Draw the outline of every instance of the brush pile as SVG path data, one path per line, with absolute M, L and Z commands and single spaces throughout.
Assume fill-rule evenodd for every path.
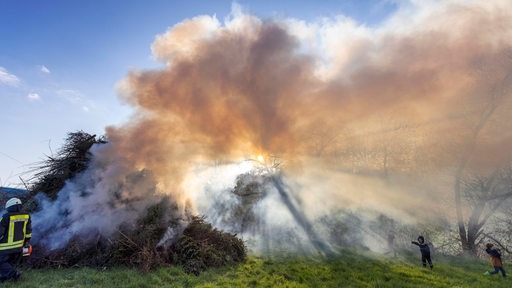
M 202 217 L 180 213 L 176 204 L 169 197 L 164 197 L 148 206 L 136 220 L 121 224 L 107 237 L 99 231 L 90 231 L 71 238 L 64 247 L 56 249 L 45 241 L 32 241 L 33 249 L 32 255 L 24 260 L 24 265 L 35 268 L 86 267 L 101 268 L 119 266 L 134 268 L 145 271 L 168 265 L 179 265 L 188 273 L 197 275 L 208 268 L 235 264 L 246 260 L 247 250 L 244 242 L 234 234 L 217 230 Z M 94 144 L 107 142 L 83 132 L 70 133 L 64 148 L 54 157 L 49 157 L 47 161 L 43 162 L 36 174 L 37 180 L 30 190 L 29 197 L 23 201 L 25 210 L 32 213 L 42 209 L 35 197 L 36 193 L 44 193 L 48 199 L 55 199 L 67 180 L 86 169 L 91 156 L 87 150 Z M 34 240 L 38 237 L 44 238 L 44 235 L 34 235 Z M 73 233 L 68 230 L 61 233 Z
M 103 137 L 96 137 L 96 135 L 91 135 L 82 131 L 69 133 L 64 145 L 55 155 L 49 156 L 43 161 L 39 163 L 30 171 L 35 173 L 33 179 L 35 181 L 30 190 L 34 192 L 43 192 L 51 199 L 55 199 L 58 193 L 64 186 L 66 180 L 70 179 L 77 174 L 85 170 L 91 158 L 89 150 L 94 144 L 103 144 L 107 142 Z
M 188 273 L 198 275 L 203 271 L 209 268 L 235 264 L 246 260 L 247 250 L 244 242 L 233 234 L 220 231 L 214 228 L 201 217 L 193 216 L 183 229 L 181 221 L 169 222 L 169 218 L 163 215 L 173 209 L 165 199 L 161 202 L 148 208 L 146 215 L 139 219 L 134 228 L 127 225 L 119 228 L 113 236 L 108 238 L 103 237 L 98 233 L 87 240 L 75 237 L 62 249 L 49 250 L 42 246 L 34 245 L 33 254 L 26 260 L 25 265 L 34 268 L 92 267 L 93 268 L 101 268 L 121 266 L 147 271 L 157 268 L 170 265 L 179 265 Z M 181 231 L 175 238 L 161 243 L 167 231 Z
M 247 251 L 244 242 L 233 234 L 220 231 L 214 228 L 201 217 L 195 216 L 179 238 L 169 249 L 170 253 L 168 254 L 171 258 L 171 262 L 182 266 L 187 273 L 191 273 L 197 275 L 202 271 L 210 267 L 218 267 L 235 264 L 246 260 Z

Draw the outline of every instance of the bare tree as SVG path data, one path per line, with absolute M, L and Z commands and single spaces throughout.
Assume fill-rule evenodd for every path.
M 479 104 L 481 108 L 471 114 L 476 116 L 476 121 L 473 127 L 470 131 L 469 137 L 464 141 L 465 145 L 461 147 L 461 154 L 455 171 L 454 188 L 454 196 L 457 220 L 458 232 L 462 248 L 464 254 L 474 255 L 474 247 L 476 239 L 479 235 L 481 228 L 479 220 L 483 203 L 472 207 L 474 209 L 468 219 L 468 227 L 463 214 L 463 202 L 462 200 L 464 176 L 469 163 L 476 150 L 479 141 L 487 125 L 509 95 L 512 78 L 512 70 L 510 63 L 512 58 L 509 51 L 505 51 L 504 55 L 500 55 L 502 62 L 495 59 L 482 59 L 483 63 L 478 63 L 476 71 L 481 80 L 488 84 L 483 86 L 488 87 L 488 91 L 482 91 L 485 101 Z
M 477 256 L 477 250 L 478 246 L 486 238 L 485 229 L 486 225 L 493 216 L 497 215 L 501 207 L 506 206 L 507 200 L 512 199 L 512 167 L 497 170 L 489 176 L 481 177 L 474 177 L 468 180 L 461 180 L 463 195 L 469 207 L 469 213 L 465 228 L 465 233 L 464 252 L 473 256 Z
M 340 133 L 338 128 L 327 122 L 322 120 L 320 120 L 311 125 L 315 128 L 311 128 L 311 131 L 304 140 L 308 143 L 308 148 L 311 154 L 316 157 L 324 157 L 328 154 L 332 153 L 333 150 L 335 150 Z

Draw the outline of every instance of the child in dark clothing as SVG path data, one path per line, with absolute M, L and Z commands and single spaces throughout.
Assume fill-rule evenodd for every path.
M 423 267 L 426 267 L 427 260 L 431 269 L 433 269 L 433 265 L 431 260 L 430 251 L 429 245 L 425 243 L 425 240 L 423 236 L 420 236 L 416 239 L 419 241 L 412 241 L 411 243 L 416 245 L 419 246 L 421 254 L 422 259 L 421 257 Z
M 484 275 L 488 275 L 497 274 L 500 270 L 501 272 L 503 277 L 506 277 L 506 273 L 503 267 L 501 259 L 501 255 L 498 249 L 492 247 L 495 246 L 491 243 L 487 243 L 486 246 L 486 250 L 485 250 L 490 256 L 490 260 L 491 264 L 494 268 L 494 271 L 490 272 L 488 271 L 484 273 Z

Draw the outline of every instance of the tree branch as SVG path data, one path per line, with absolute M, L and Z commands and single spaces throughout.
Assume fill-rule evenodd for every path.
M 481 234 L 495 242 L 505 251 L 510 254 L 512 254 L 512 252 L 508 249 L 499 241 L 497 239 L 486 233 L 483 233 Z

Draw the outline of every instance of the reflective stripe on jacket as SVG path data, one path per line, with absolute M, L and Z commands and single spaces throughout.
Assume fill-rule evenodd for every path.
M 0 220 L 0 229 L 3 229 L 3 233 L 0 239 L 0 254 L 19 252 L 23 246 L 26 240 L 30 240 L 32 231 L 30 215 L 26 213 L 18 212 L 9 212 L 4 214 Z

